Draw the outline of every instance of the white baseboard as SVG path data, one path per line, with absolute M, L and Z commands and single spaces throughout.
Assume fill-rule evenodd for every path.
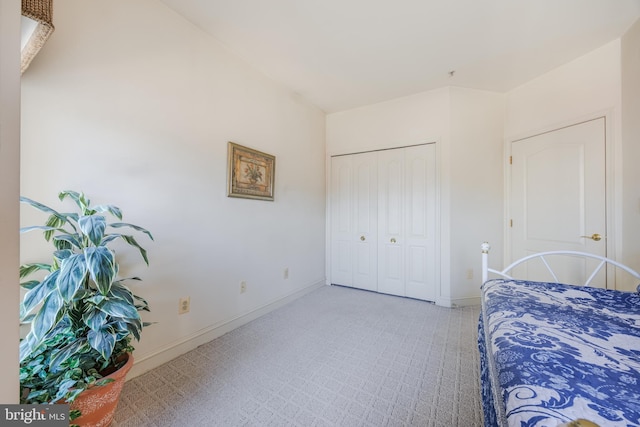
M 321 279 L 310 285 L 300 290 L 271 302 L 239 316 L 208 327 L 194 333 L 164 347 L 151 354 L 135 360 L 134 365 L 128 374 L 126 379 L 131 379 L 159 366 L 208 342 L 232 330 L 252 321 L 297 299 L 325 285 L 325 280 Z
M 475 297 L 471 297 L 457 298 L 452 300 L 453 307 L 462 306 L 466 306 L 479 305 L 481 304 L 481 300 L 480 296 L 473 296 Z
M 439 297 L 435 300 L 436 305 L 450 308 L 462 306 L 480 305 L 481 301 L 479 296 L 473 296 L 475 297 L 454 298 L 454 299 L 446 297 Z

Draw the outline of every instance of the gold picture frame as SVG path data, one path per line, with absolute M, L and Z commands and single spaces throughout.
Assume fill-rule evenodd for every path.
M 234 197 L 273 201 L 274 197 L 275 171 L 275 156 L 265 153 L 231 142 L 228 142 L 228 197 Z

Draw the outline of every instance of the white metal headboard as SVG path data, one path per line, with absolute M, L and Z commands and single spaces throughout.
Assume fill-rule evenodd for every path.
M 489 273 L 492 273 L 508 279 L 514 279 L 509 274 L 512 269 L 521 264 L 535 258 L 540 258 L 556 282 L 560 282 L 545 257 L 557 255 L 568 255 L 594 259 L 600 261 L 589 276 L 583 285 L 588 286 L 603 266 L 609 264 L 625 271 L 640 281 L 640 274 L 634 270 L 620 263 L 605 257 L 589 253 L 576 251 L 551 251 L 538 253 L 527 256 L 515 261 L 501 271 L 493 269 L 488 266 L 488 258 L 490 247 L 489 242 L 485 242 L 481 245 L 482 253 L 482 283 L 487 282 Z

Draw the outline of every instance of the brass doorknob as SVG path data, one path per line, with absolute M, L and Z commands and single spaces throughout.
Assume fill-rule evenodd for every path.
M 602 238 L 601 234 L 595 233 L 593 235 L 589 236 L 579 236 L 582 238 L 589 238 L 595 241 L 600 241 Z
M 365 236 L 361 236 L 360 239 L 361 241 L 365 241 Z
M 396 239 L 395 238 L 391 238 L 390 241 L 392 243 L 396 243 Z

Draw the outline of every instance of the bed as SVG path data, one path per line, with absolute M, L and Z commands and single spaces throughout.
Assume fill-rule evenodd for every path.
M 488 267 L 489 244 L 482 245 L 483 268 L 482 303 L 479 325 L 478 344 L 480 352 L 481 383 L 485 426 L 554 427 L 580 419 L 587 420 L 600 426 L 640 426 L 640 296 L 638 292 L 625 292 L 592 287 L 591 280 L 608 266 L 621 269 L 640 283 L 640 274 L 610 259 L 578 252 L 558 251 L 533 255 L 524 258 L 499 271 Z M 555 278 L 548 259 L 555 256 L 585 257 L 596 261 L 595 269 L 582 286 L 569 285 L 556 282 L 536 282 L 513 279 L 509 274 L 517 266 L 535 259 L 542 262 Z M 501 277 L 489 280 L 490 273 Z

